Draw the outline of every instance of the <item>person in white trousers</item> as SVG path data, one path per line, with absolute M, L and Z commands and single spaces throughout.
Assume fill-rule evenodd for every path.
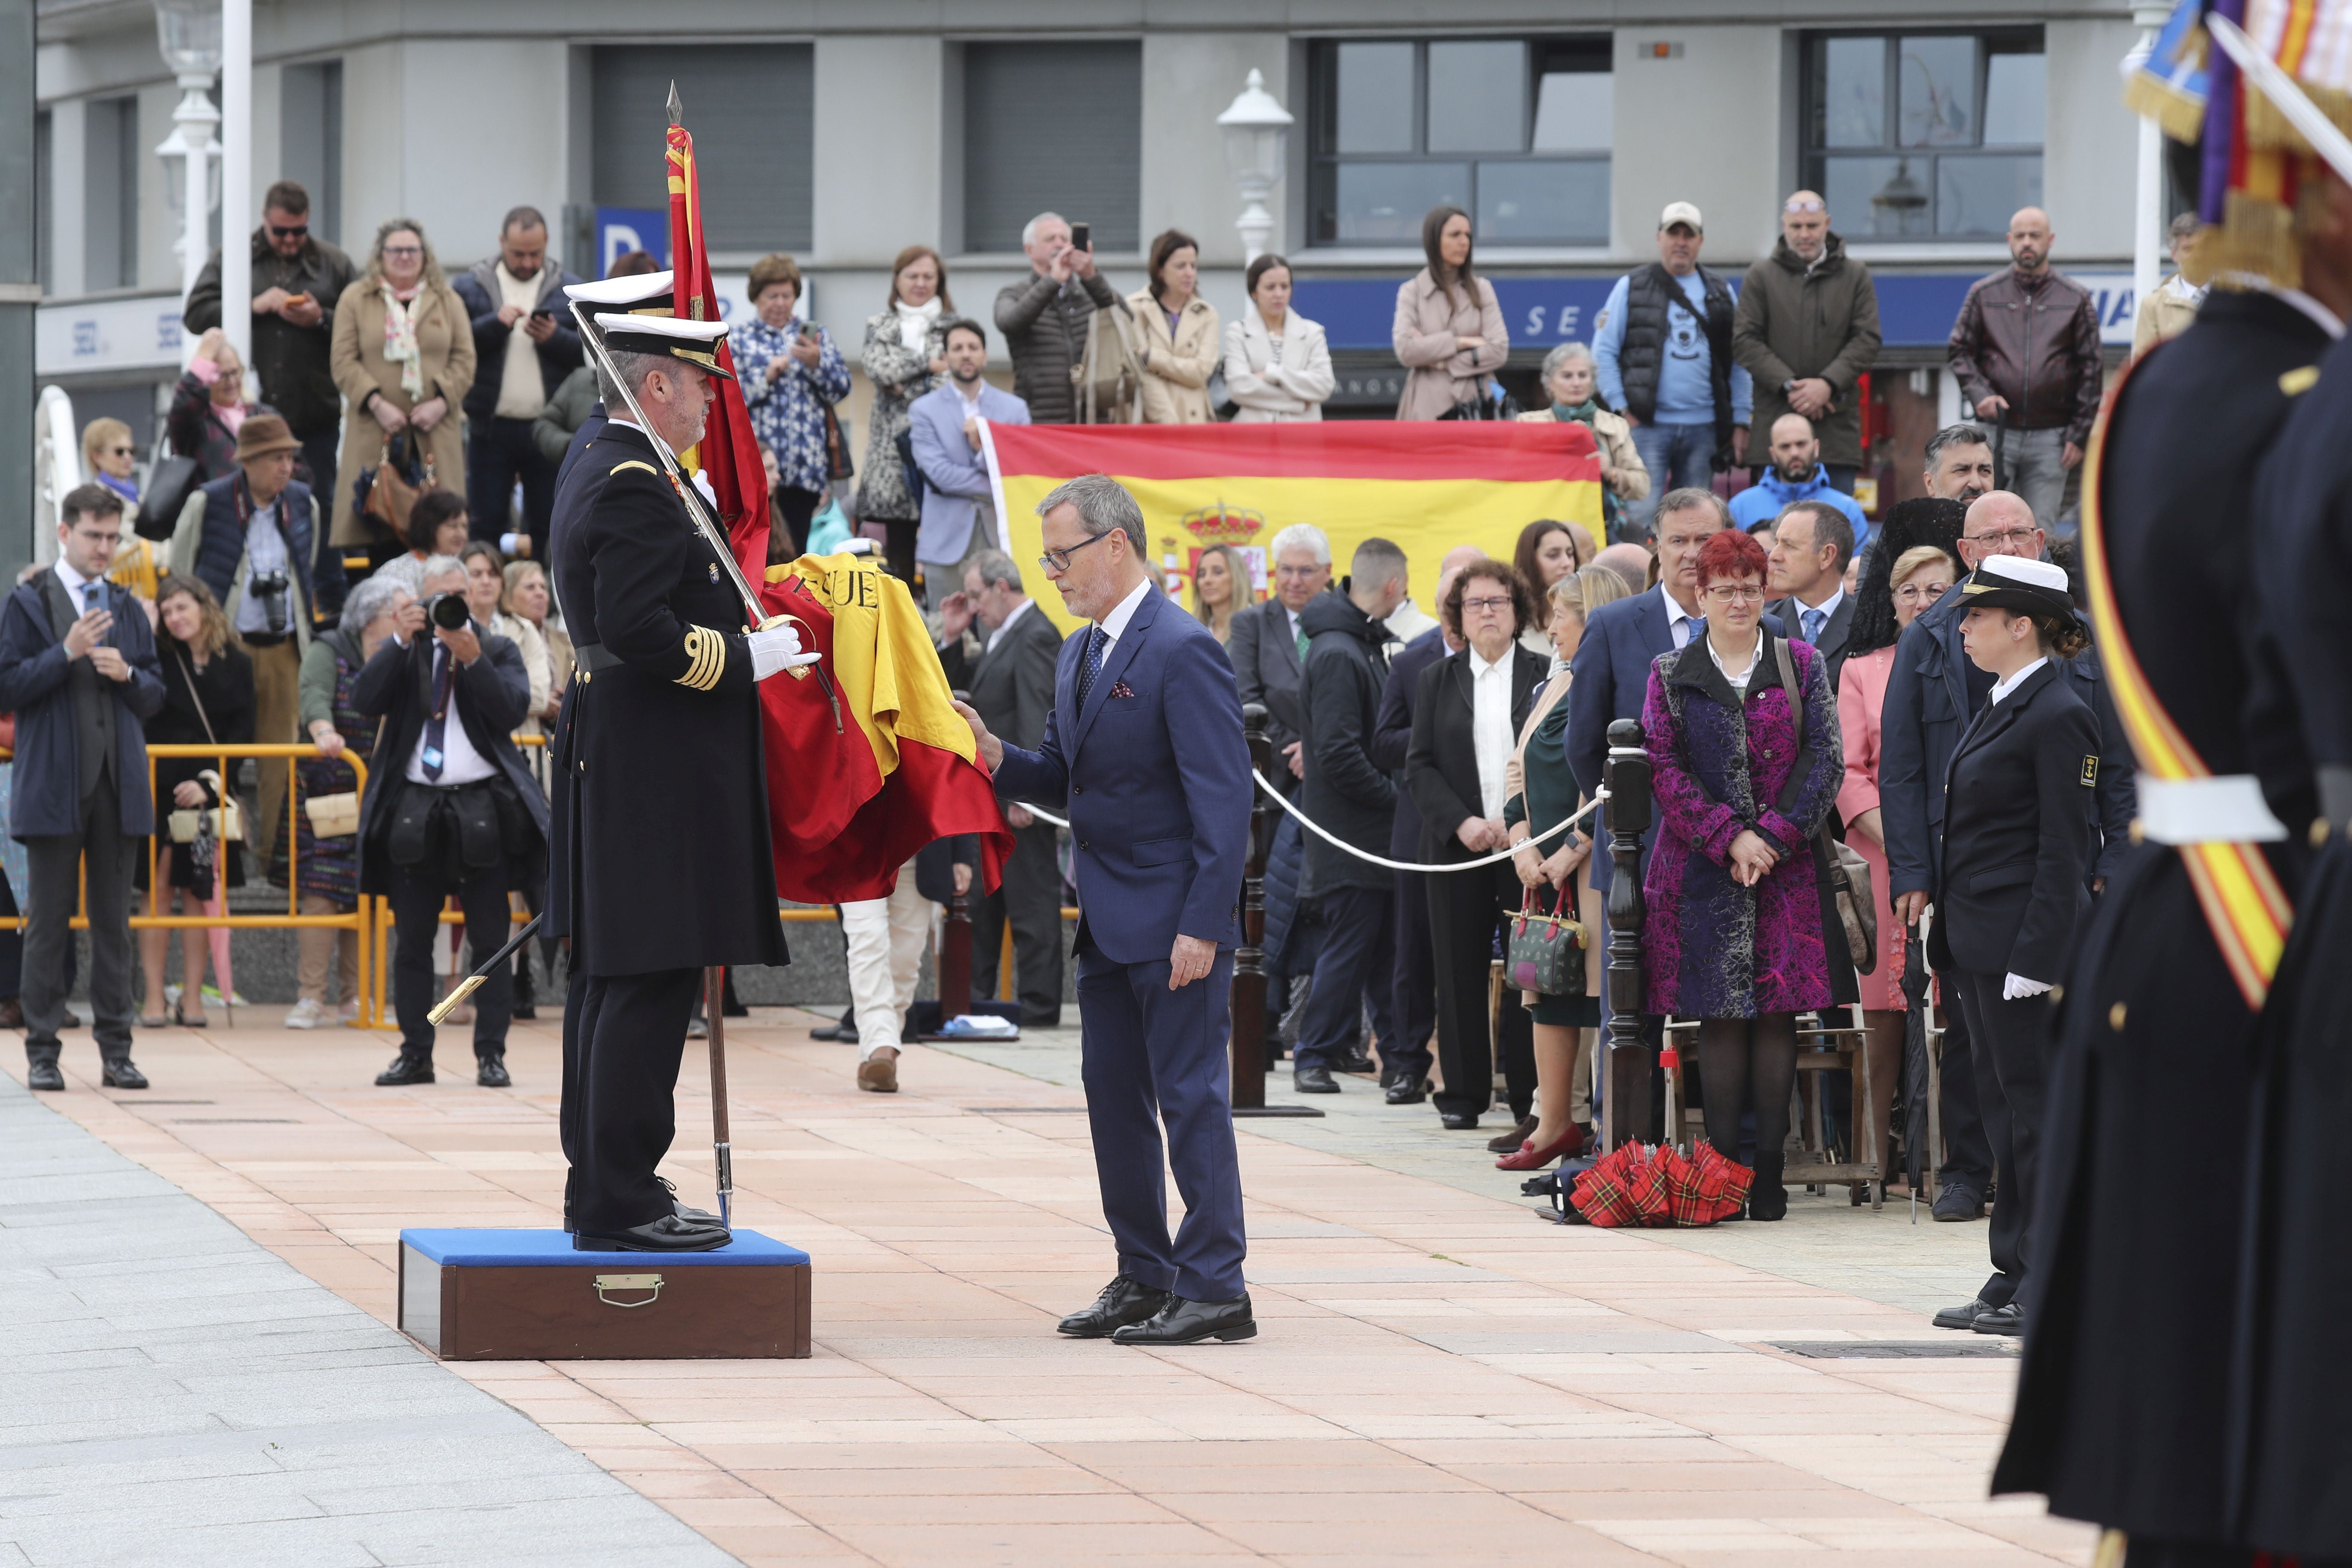
M 913 1002 L 922 953 L 930 938 L 939 906 L 918 891 L 915 865 L 901 866 L 887 898 L 845 902 L 840 906 L 843 931 L 846 941 L 848 974 L 858 1033 L 859 1062 L 856 1077 L 860 1089 L 882 1093 L 896 1092 L 898 1057 L 907 1014 Z M 969 893 L 972 868 L 960 861 L 952 867 L 957 894 Z

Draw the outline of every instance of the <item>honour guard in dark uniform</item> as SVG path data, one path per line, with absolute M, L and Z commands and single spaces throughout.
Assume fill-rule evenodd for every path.
M 710 353 L 724 325 L 650 316 L 598 315 L 612 364 L 654 428 L 640 428 L 608 385 L 609 423 L 583 452 L 551 541 L 556 587 L 574 639 L 579 671 L 562 709 L 551 771 L 553 849 L 547 913 L 552 934 L 571 938 L 571 979 L 564 1019 L 563 1144 L 569 1163 L 568 1219 L 580 1249 L 698 1250 L 725 1246 L 730 1235 L 715 1216 L 683 1209 L 655 1173 L 675 1133 L 672 1100 L 689 1016 L 706 966 L 786 963 L 774 883 L 757 681 L 803 659 L 791 628 L 747 633 L 745 603 L 720 553 L 697 528 L 655 442 L 676 453 L 698 443 L 719 371 Z
M 2324 434 L 2310 423 L 2320 361 L 2352 308 L 2352 230 L 2345 221 L 2347 190 L 2306 157 L 2294 160 L 2310 200 L 2274 216 L 2266 247 L 2236 230 L 2258 204 L 2232 201 L 2232 224 L 2202 232 L 2189 271 L 2220 279 L 2188 331 L 2129 368 L 2094 435 L 2083 487 L 2081 553 L 2105 666 L 2139 765 L 2135 847 L 2111 878 L 2066 985 L 2034 1234 L 2035 1299 L 2013 1421 L 1992 1489 L 2046 1493 L 2054 1512 L 2122 1531 L 2134 1568 L 2242 1563 L 2279 1538 L 2249 1534 L 2228 1490 L 2241 1445 L 2236 1347 L 2249 1260 L 2247 1161 L 2257 1033 L 2313 814 L 2309 770 L 2278 647 L 2291 617 L 2259 595 L 2258 564 L 2286 559 L 2264 536 L 2284 504 L 2265 474 L 2296 488 L 2322 471 L 2352 498 L 2352 363 L 2336 374 L 2336 420 Z M 2296 1378 L 2342 1362 L 2332 1350 L 2293 1368 Z M 2314 1190 L 2311 1215 L 2334 1226 L 2334 1198 Z M 2198 150 L 2189 149 L 2175 172 L 2195 189 Z M 2348 624 L 2332 602 L 2305 629 Z M 2310 1299 L 2315 1311 L 2337 1310 L 2341 1289 Z
M 673 272 L 666 271 L 621 277 L 565 286 L 565 295 L 579 306 L 593 312 L 661 316 L 674 315 Z M 559 495 L 564 480 L 578 468 L 580 456 L 602 431 L 610 414 L 605 402 L 600 399 L 572 435 L 558 474 Z

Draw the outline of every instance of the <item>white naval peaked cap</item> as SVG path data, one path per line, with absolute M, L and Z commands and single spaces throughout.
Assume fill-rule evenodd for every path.
M 567 285 L 563 290 L 568 298 L 584 305 L 635 311 L 657 303 L 666 314 L 674 297 L 673 272 L 661 271 Z

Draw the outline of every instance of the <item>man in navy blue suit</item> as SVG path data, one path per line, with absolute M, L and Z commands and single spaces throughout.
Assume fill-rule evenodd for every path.
M 1256 1331 L 1242 1271 L 1245 1249 L 1241 1187 L 1229 1106 L 1229 994 L 1253 792 L 1235 676 L 1223 648 L 1197 620 L 1171 605 L 1147 565 L 1145 521 L 1135 499 L 1108 476 L 1072 479 L 1040 503 L 1045 570 L 1072 613 L 1092 624 L 1065 643 L 1056 668 L 1055 705 L 1036 752 L 1003 743 L 966 704 L 958 704 L 1003 796 L 1060 805 L 1071 820 L 1082 916 L 1076 940 L 1084 1079 L 1103 1206 L 1118 1248 L 1118 1273 L 1090 1307 L 1060 1321 L 1062 1333 L 1150 1345 L 1252 1338 Z M 1167 1226 L 1160 1125 L 1165 1121 L 1167 1155 L 1188 1213 L 1171 1244 Z

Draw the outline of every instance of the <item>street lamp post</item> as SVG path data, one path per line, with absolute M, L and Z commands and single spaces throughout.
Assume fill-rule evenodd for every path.
M 1267 249 L 1276 224 L 1265 203 L 1281 174 L 1286 131 L 1294 118 L 1265 89 L 1261 70 L 1252 68 L 1244 90 L 1216 120 L 1223 131 L 1227 162 L 1244 200 L 1244 210 L 1235 226 L 1244 242 L 1245 266 Z
M 176 78 L 183 95 L 173 112 L 174 129 L 155 149 L 167 166 L 178 160 L 182 233 L 174 247 L 182 264 L 182 299 L 192 291 L 207 257 L 207 224 L 212 205 L 212 169 L 222 150 L 215 132 L 220 118 L 208 95 L 222 59 L 222 20 L 217 0 L 155 0 L 160 53 Z

